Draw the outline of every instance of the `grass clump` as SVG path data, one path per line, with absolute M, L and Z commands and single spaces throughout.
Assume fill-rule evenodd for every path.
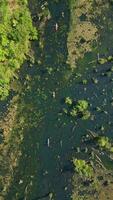
M 22 65 L 28 54 L 29 53 L 30 43 L 31 40 L 37 39 L 37 32 L 35 28 L 33 27 L 32 20 L 29 9 L 28 10 L 27 4 L 27 0 L 20 0 L 22 1 L 15 0 L 15 3 L 12 8 L 10 4 L 10 1 L 4 0 L 0 1 L 0 99 L 4 99 L 9 94 L 10 84 L 11 79 L 13 78 L 16 71 Z

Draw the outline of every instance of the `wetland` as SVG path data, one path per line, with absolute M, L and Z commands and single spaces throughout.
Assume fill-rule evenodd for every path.
M 26 29 L 28 30 L 26 38 L 24 38 L 25 43 L 21 40 L 19 55 L 22 59 L 14 56 L 13 70 L 10 65 L 11 59 L 7 66 L 13 73 L 9 75 L 10 81 L 8 81 L 4 78 L 9 71 L 6 74 L 0 71 L 0 85 L 1 89 L 0 116 L 0 200 L 85 200 L 102 200 L 113 199 L 113 118 L 113 24 L 113 2 L 109 0 L 42 0 L 22 1 L 22 5 L 17 0 L 13 1 L 8 0 L 10 7 L 14 6 L 9 12 L 15 12 L 15 9 L 24 5 L 29 13 L 29 20 L 25 16 L 26 24 L 29 21 L 30 25 L 25 28 L 21 38 L 25 37 Z M 13 22 L 13 30 L 20 28 L 16 24 L 19 19 L 14 17 Z M 0 62 L 0 67 L 6 63 L 4 56 Z M 20 16 L 24 16 L 23 11 Z M 6 81 L 4 86 L 3 80 Z M 21 23 L 25 23 L 24 19 Z M 18 68 L 16 60 L 18 60 Z M 31 29 L 33 30 L 31 35 Z

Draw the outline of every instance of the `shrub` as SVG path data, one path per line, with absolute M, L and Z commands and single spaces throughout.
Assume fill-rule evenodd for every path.
M 75 159 L 74 157 L 73 162 L 75 169 L 75 171 L 77 171 L 79 175 L 80 175 L 87 178 L 91 178 L 93 175 L 93 170 L 92 166 L 88 165 L 90 164 L 87 164 L 85 160 Z

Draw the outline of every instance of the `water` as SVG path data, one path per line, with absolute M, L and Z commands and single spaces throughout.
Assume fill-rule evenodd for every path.
M 22 155 L 19 162 L 19 166 L 15 171 L 14 177 L 8 193 L 6 199 L 30 200 L 41 199 L 46 199 L 67 200 L 71 199 L 72 189 L 72 180 L 73 172 L 70 160 L 71 161 L 75 153 L 75 149 L 80 143 L 81 136 L 87 133 L 87 128 L 100 134 L 104 134 L 112 138 L 112 134 L 113 122 L 112 123 L 113 112 L 111 102 L 112 102 L 113 92 L 112 88 L 113 84 L 112 77 L 113 79 L 113 73 L 111 73 L 110 77 L 101 73 L 106 73 L 112 67 L 112 63 L 107 63 L 103 65 L 97 64 L 97 53 L 99 52 L 100 56 L 112 54 L 113 50 L 112 43 L 113 45 L 113 37 L 112 33 L 113 27 L 112 23 L 113 19 L 112 8 L 105 13 L 106 17 L 105 23 L 102 19 L 97 20 L 97 24 L 103 23 L 104 28 L 101 31 L 101 36 L 96 47 L 91 53 L 87 53 L 84 58 L 78 62 L 78 68 L 74 71 L 69 70 L 66 61 L 68 52 L 66 43 L 67 39 L 67 35 L 69 28 L 69 5 L 62 2 L 54 8 L 50 0 L 49 8 L 52 17 L 46 24 L 44 36 L 44 48 L 40 66 L 35 65 L 31 69 L 30 67 L 23 69 L 23 76 L 21 81 L 24 81 L 24 75 L 27 73 L 32 79 L 26 83 L 24 91 L 21 95 L 21 102 L 23 105 L 22 111 L 26 112 L 28 127 L 24 127 L 24 133 L 25 131 L 24 139 L 21 146 Z M 92 119 L 87 120 L 75 119 L 65 115 L 61 112 L 64 107 L 63 99 L 68 96 L 76 100 L 85 99 L 90 103 L 90 108 Z M 54 25 L 57 23 L 59 24 L 59 29 L 56 33 Z M 88 82 L 85 86 L 81 82 L 86 78 Z M 37 55 L 37 43 L 34 44 L 34 49 Z M 91 78 L 97 79 L 99 83 L 95 84 Z M 48 74 L 48 68 L 52 67 L 52 73 Z M 97 112 L 95 107 L 100 107 L 101 111 Z M 63 19 L 60 13 L 65 12 L 65 16 Z M 39 115 L 40 120 L 39 123 L 36 114 Z M 81 77 L 76 78 L 77 74 L 81 74 Z M 104 131 L 100 130 L 103 125 Z M 31 89 L 26 89 L 28 85 Z

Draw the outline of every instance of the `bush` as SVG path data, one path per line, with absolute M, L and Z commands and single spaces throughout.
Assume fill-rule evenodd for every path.
M 87 178 L 91 178 L 93 175 L 93 168 L 88 164 L 87 164 L 85 160 L 75 159 L 74 157 L 73 162 L 75 169 L 75 171 L 77 171 L 79 175 L 80 175 Z

